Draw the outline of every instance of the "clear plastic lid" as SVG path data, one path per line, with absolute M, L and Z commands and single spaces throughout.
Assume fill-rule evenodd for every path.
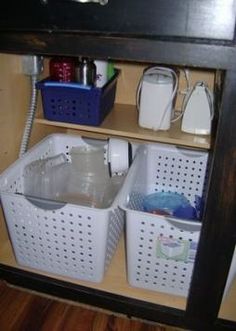
M 157 73 L 151 73 L 149 74 L 145 74 L 144 78 L 143 80 L 149 83 L 158 84 L 173 84 L 173 78 L 170 76 L 165 75 Z

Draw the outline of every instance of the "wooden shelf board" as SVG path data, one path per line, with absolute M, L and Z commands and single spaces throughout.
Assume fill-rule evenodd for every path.
M 235 278 L 230 287 L 227 294 L 222 303 L 220 309 L 218 317 L 223 319 L 230 320 L 236 322 L 236 308 L 235 310 L 236 304 L 236 278 Z
M 181 121 L 178 121 L 172 124 L 170 130 L 166 131 L 154 131 L 149 129 L 145 129 L 138 126 L 138 115 L 135 106 L 122 104 L 115 104 L 113 109 L 100 126 L 90 126 L 45 120 L 42 114 L 38 116 L 35 120 L 36 123 L 53 126 L 61 127 L 78 130 L 83 132 L 100 134 L 105 135 L 109 135 L 144 141 L 148 141 L 159 142 L 182 145 L 182 146 L 206 149 L 210 149 L 210 136 L 206 136 L 194 135 L 182 132 L 180 129 L 180 125 Z

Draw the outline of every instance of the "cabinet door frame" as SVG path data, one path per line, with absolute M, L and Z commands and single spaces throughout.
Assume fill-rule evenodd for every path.
M 236 179 L 236 132 L 235 128 L 236 118 L 236 95 L 235 91 L 236 81 L 236 70 L 228 70 L 225 74 L 224 86 L 216 134 L 212 147 L 210 178 L 207 195 L 205 213 L 199 243 L 197 256 L 195 262 L 193 276 L 186 311 L 186 316 L 191 316 L 197 320 L 208 320 L 211 324 L 216 320 L 220 307 L 228 274 L 235 248 L 236 242 L 236 224 L 235 220 L 236 210 L 236 191 L 235 187 Z
M 23 7 L 19 1 L 4 2 L 0 3 L 0 29 L 11 31 L 16 30 L 27 31 L 54 31 L 58 33 L 65 31 L 72 32 L 102 33 L 108 36 L 128 36 L 160 38 L 168 38 L 174 36 L 178 38 L 195 38 L 232 41 L 234 37 L 235 15 L 233 0 L 163 0 L 149 0 L 148 3 L 144 0 L 108 0 L 107 5 L 103 6 L 93 3 L 80 3 L 79 1 L 63 0 L 25 0 Z
M 236 323 L 217 318 L 235 244 L 236 234 L 236 225 L 234 219 L 236 212 L 234 202 L 236 198 L 236 188 L 231 189 L 232 183 L 236 183 L 236 174 L 234 170 L 236 163 L 236 131 L 234 127 L 236 120 L 236 112 L 234 108 L 236 104 L 236 95 L 234 91 L 236 83 L 236 71 L 232 68 L 236 67 L 236 46 L 227 44 L 216 44 L 209 41 L 204 43 L 192 42 L 188 40 L 179 42 L 175 40 L 170 41 L 142 40 L 130 38 L 112 38 L 93 36 L 81 36 L 74 34 L 51 35 L 38 33 L 10 33 L 0 32 L 0 51 L 14 53 L 22 53 L 33 52 L 41 54 L 58 54 L 71 55 L 80 53 L 92 56 L 102 57 L 109 54 L 112 58 L 155 62 L 178 65 L 178 64 L 199 66 L 205 68 L 213 68 L 226 70 L 221 106 L 215 139 L 212 144 L 211 153 L 212 158 L 207 200 L 197 256 L 186 311 L 154 304 L 104 292 L 87 287 L 79 286 L 0 264 L 0 277 L 8 282 L 22 287 L 111 310 L 128 315 L 181 327 L 216 330 L 224 328 L 224 330 L 236 328 Z M 218 242 L 224 243 L 219 247 Z M 81 45 L 79 41 L 85 41 Z M 63 43 L 66 39 L 68 43 Z

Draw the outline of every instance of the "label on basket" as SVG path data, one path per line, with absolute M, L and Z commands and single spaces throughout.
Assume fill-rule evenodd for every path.
M 191 242 L 187 240 L 182 240 L 161 236 L 157 238 L 157 251 L 156 253 L 157 257 L 162 258 L 170 259 L 178 261 L 191 262 L 193 263 L 195 258 L 197 247 L 197 243 L 195 242 Z

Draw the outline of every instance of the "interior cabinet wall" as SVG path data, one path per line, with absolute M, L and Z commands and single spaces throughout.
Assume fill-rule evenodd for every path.
M 121 69 L 121 73 L 118 80 L 116 96 L 116 103 L 135 105 L 136 101 L 136 90 L 141 76 L 142 76 L 144 69 L 152 65 L 163 66 L 160 64 L 156 64 L 144 63 L 146 64 L 138 63 L 115 62 L 115 67 Z M 209 87 L 213 92 L 214 78 L 214 71 L 208 70 L 202 70 L 190 68 L 186 68 L 189 69 L 189 75 L 190 85 L 192 86 L 198 81 L 204 81 Z M 183 68 L 178 68 L 179 80 L 179 92 L 186 90 L 186 80 L 184 74 Z M 178 93 L 175 106 L 176 109 L 180 111 L 183 98 L 183 94 Z
M 0 156 L 0 173 L 13 162 L 18 156 L 26 118 L 30 100 L 31 88 L 30 78 L 23 74 L 22 73 L 22 56 L 9 54 L 0 54 L 0 116 L 0 139 L 1 143 Z M 32 133 L 30 144 L 33 144 L 48 134 L 55 132 L 60 132 L 65 130 L 35 124 Z M 38 103 L 38 108 L 41 108 L 41 99 L 39 94 Z M 45 72 L 47 72 L 47 64 L 45 61 Z
M 1 92 L 0 105 L 1 113 L 0 120 L 1 138 L 2 144 L 0 152 L 0 172 L 8 166 L 17 158 L 19 150 L 30 98 L 30 78 L 23 74 L 21 66 L 22 60 L 22 55 L 4 54 L 0 54 L 0 68 L 1 72 L 0 81 L 0 94 Z M 115 103 L 134 105 L 135 101 L 136 91 L 139 80 L 144 69 L 151 64 L 120 62 L 114 61 L 116 67 L 122 70 L 118 81 Z M 65 132 L 67 129 L 57 128 L 34 124 L 31 140 L 31 145 L 39 140 L 46 135 L 55 132 Z M 212 90 L 214 81 L 214 71 L 190 70 L 190 80 L 191 84 L 199 80 L 204 80 Z M 186 87 L 186 82 L 184 77 L 183 70 L 180 70 L 179 90 L 183 91 Z M 48 68 L 49 58 L 45 58 L 44 65 L 44 70 L 42 77 L 48 76 Z M 183 95 L 179 94 L 176 103 L 176 108 L 180 109 Z M 41 97 L 39 92 L 38 103 L 38 110 L 41 111 L 42 109 Z
M 132 105 L 136 105 L 136 90 L 140 79 L 145 69 L 153 65 L 162 66 L 162 64 L 154 63 L 146 63 L 130 62 L 111 60 L 114 64 L 115 68 L 120 69 L 120 75 L 117 82 L 117 85 L 115 101 L 116 103 Z M 213 92 L 215 78 L 215 74 L 214 70 L 203 70 L 192 68 L 185 68 L 189 70 L 189 77 L 190 85 L 192 86 L 198 81 L 204 81 Z M 186 81 L 184 73 L 183 68 L 176 68 L 179 76 L 179 92 L 186 89 Z M 44 70 L 42 76 L 46 78 L 49 74 L 49 62 L 50 58 L 44 58 Z M 180 110 L 183 97 L 184 96 L 179 93 L 178 94 L 175 107 Z
M 114 64 L 115 68 L 120 69 L 120 74 L 117 83 L 116 95 L 115 99 L 115 103 L 134 105 L 136 104 L 136 92 L 139 81 L 145 69 L 153 65 L 162 66 L 162 64 L 149 63 L 127 62 L 121 61 L 111 60 Z M 204 81 L 213 92 L 215 77 L 215 72 L 212 70 L 203 70 L 192 68 L 186 68 L 189 69 L 189 77 L 190 85 L 192 86 L 198 81 Z M 176 68 L 179 76 L 179 92 L 186 90 L 186 81 L 184 73 L 183 68 Z M 44 58 L 44 69 L 42 77 L 47 77 L 49 74 L 49 64 L 50 58 Z M 176 109 L 180 111 L 183 98 L 183 94 L 178 93 L 175 106 Z M 40 97 L 39 99 L 39 109 L 42 109 Z
M 27 77 L 21 74 L 21 56 L 2 54 L 0 56 L 0 110 L 1 114 L 0 119 L 0 139 L 1 143 L 0 156 L 0 172 L 12 163 L 18 154 L 23 128 L 25 117 L 25 111 L 27 107 L 30 93 L 29 84 Z

